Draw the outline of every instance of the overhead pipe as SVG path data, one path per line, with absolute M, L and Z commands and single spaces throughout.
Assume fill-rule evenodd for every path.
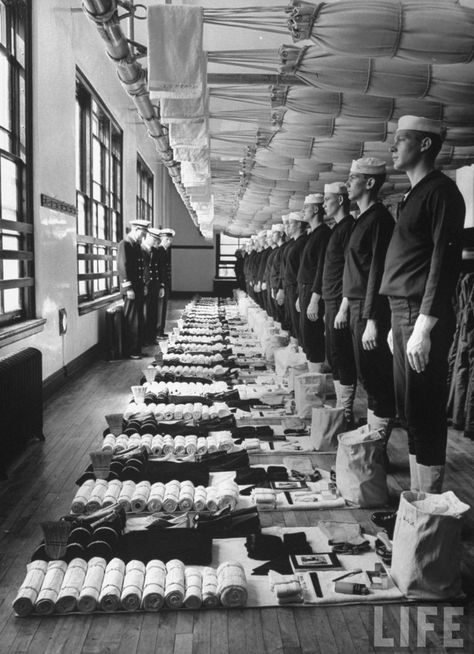
M 159 109 L 152 103 L 146 81 L 145 71 L 138 60 L 138 56 L 131 51 L 130 44 L 123 31 L 120 24 L 122 19 L 133 15 L 136 9 L 131 3 L 114 0 L 83 0 L 82 5 L 83 11 L 91 21 L 95 23 L 100 36 L 104 40 L 107 55 L 115 64 L 119 80 L 127 93 L 132 99 L 137 109 L 139 115 L 145 124 L 149 137 L 152 138 L 161 161 L 165 166 L 194 223 L 198 224 L 197 216 L 192 206 L 181 179 L 180 163 L 174 159 L 174 153 L 169 143 L 168 130 L 159 120 Z M 130 12 L 119 17 L 118 5 L 128 8 Z

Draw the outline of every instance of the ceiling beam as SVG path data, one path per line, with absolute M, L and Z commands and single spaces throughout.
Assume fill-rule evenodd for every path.
M 305 85 L 305 82 L 295 76 L 287 75 L 268 74 L 228 73 L 207 73 L 207 81 L 209 85 L 236 85 L 240 84 L 245 85 Z

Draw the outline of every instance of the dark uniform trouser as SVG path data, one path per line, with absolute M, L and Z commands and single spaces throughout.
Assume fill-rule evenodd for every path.
M 428 365 L 424 372 L 417 373 L 411 369 L 406 354 L 406 345 L 412 333 L 420 308 L 419 302 L 403 298 L 390 298 L 390 305 L 392 313 L 392 326 L 394 357 L 394 379 L 397 408 L 399 417 L 408 434 L 409 454 L 415 454 L 418 463 L 429 466 L 444 465 L 447 439 L 447 421 L 446 406 L 447 398 L 448 354 L 455 326 L 455 316 L 448 306 L 446 315 L 440 318 L 431 332 L 431 346 Z
M 168 289 L 164 289 L 164 296 L 158 299 L 158 313 L 157 322 L 158 334 L 162 334 L 165 332 L 165 328 L 167 309 L 167 305 L 168 301 L 169 293 Z
M 135 299 L 129 299 L 125 294 L 124 299 L 124 313 L 125 335 L 125 355 L 131 355 L 140 354 L 143 341 L 144 317 L 144 296 L 143 291 L 135 292 Z
M 332 371 L 333 379 L 340 382 L 343 385 L 353 385 L 357 382 L 357 377 L 351 333 L 349 327 L 338 329 L 334 329 L 334 321 L 339 309 L 342 299 L 342 298 L 325 300 L 325 319 L 326 353 L 327 359 Z
M 350 316 L 350 327 L 358 379 L 366 391 L 368 398 L 368 408 L 374 412 L 375 416 L 382 418 L 390 418 L 395 417 L 395 406 L 393 372 L 393 359 L 386 340 L 390 327 L 390 317 L 388 307 L 386 318 L 379 319 L 377 323 L 378 333 L 377 340 L 378 344 L 376 350 L 364 350 L 362 346 L 362 338 L 368 320 L 362 317 L 364 305 L 364 300 L 349 300 Z
M 299 320 L 299 332 L 301 336 L 302 344 L 304 350 L 310 362 L 315 363 L 319 363 L 324 362 L 325 358 L 324 314 L 324 302 L 320 300 L 318 306 L 318 317 L 316 321 L 311 321 L 307 316 L 307 309 L 312 295 L 311 284 L 301 284 L 298 286 L 300 307 Z
M 146 342 L 153 342 L 156 336 L 158 327 L 158 303 L 159 299 L 158 297 L 160 286 L 158 282 L 153 281 L 148 284 L 148 291 L 145 300 L 145 325 L 144 329 Z
M 299 335 L 299 316 L 295 305 L 297 297 L 297 284 L 285 286 L 284 290 L 285 294 L 285 317 L 287 321 L 290 334 L 300 342 Z

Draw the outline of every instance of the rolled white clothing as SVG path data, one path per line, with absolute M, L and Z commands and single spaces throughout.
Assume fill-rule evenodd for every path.
M 120 435 L 116 437 L 115 443 L 114 454 L 117 454 L 129 448 L 129 437 L 125 434 L 120 434 Z
M 126 564 L 125 575 L 121 595 L 121 605 L 124 610 L 131 611 L 135 611 L 139 609 L 141 603 L 145 577 L 145 565 L 143 562 L 136 560 L 131 560 Z
M 145 434 L 143 434 L 141 438 L 141 442 L 142 446 L 146 449 L 148 454 L 150 454 L 152 450 L 153 435 L 149 433 Z
M 156 456 L 160 456 L 162 454 L 163 444 L 163 437 L 161 434 L 157 434 L 153 437 L 151 449 L 151 453 Z
M 222 419 L 223 418 L 227 417 L 231 413 L 229 408 L 226 403 L 222 402 L 215 402 L 213 406 L 217 412 L 218 417 Z
M 173 418 L 176 420 L 181 420 L 183 419 L 184 409 L 184 404 L 176 404 L 174 409 Z
M 56 560 L 48 562 L 48 566 L 46 571 L 40 591 L 37 596 L 35 604 L 35 612 L 40 615 L 48 615 L 54 612 L 55 606 L 67 567 L 67 562 Z
M 166 580 L 166 566 L 162 561 L 155 559 L 148 562 L 146 566 L 142 600 L 142 608 L 147 611 L 157 611 L 161 609 L 164 603 Z
M 77 603 L 77 607 L 80 612 L 88 613 L 92 612 L 96 609 L 101 589 L 107 563 L 102 557 L 92 557 L 87 564 L 87 572 Z
M 211 513 L 215 513 L 218 509 L 217 493 L 217 489 L 214 487 L 206 487 L 206 507 Z
M 101 609 L 106 612 L 110 612 L 117 611 L 120 607 L 120 599 L 125 573 L 125 563 L 120 559 L 115 557 L 107 564 L 99 597 L 99 604 Z
M 87 563 L 84 559 L 78 558 L 74 558 L 68 564 L 56 602 L 56 610 L 60 613 L 68 613 L 75 610 L 80 593 L 84 583 L 87 571 Z
M 209 415 L 209 419 L 212 420 L 213 420 L 217 419 L 218 415 L 218 412 L 215 405 L 214 404 L 209 407 L 208 406 Z
M 111 506 L 117 503 L 122 487 L 122 483 L 119 479 L 115 479 L 108 482 L 108 486 L 102 502 L 102 507 L 104 508 L 108 506 Z
M 232 451 L 234 448 L 234 442 L 230 431 L 223 431 L 219 432 L 213 432 L 212 434 L 216 439 L 217 443 L 217 447 L 219 451 L 228 452 Z
M 218 451 L 216 438 L 213 436 L 208 436 L 207 439 L 207 450 L 209 454 L 213 453 Z
M 86 513 L 92 513 L 100 509 L 108 487 L 108 482 L 103 479 L 97 479 L 95 483 L 85 507 Z
M 182 435 L 176 435 L 174 438 L 174 452 L 176 456 L 185 456 L 186 452 L 185 441 L 185 437 Z
M 195 454 L 196 454 L 197 450 L 197 442 L 198 438 L 195 434 L 190 434 L 185 437 L 185 446 L 186 454 L 190 455 Z
M 223 482 L 217 487 L 217 498 L 218 508 L 221 509 L 225 507 L 230 507 L 231 511 L 235 510 L 238 502 L 239 494 L 239 488 L 237 484 L 231 480 Z
M 162 454 L 166 456 L 166 455 L 173 454 L 175 446 L 173 437 L 168 434 L 163 435 L 163 439 Z
M 95 480 L 89 479 L 84 482 L 80 487 L 76 493 L 71 504 L 71 512 L 78 515 L 84 513 L 86 506 L 95 485 Z
M 130 502 L 131 508 L 132 513 L 139 513 L 145 511 L 149 497 L 151 489 L 151 483 L 148 481 L 142 481 L 137 483 Z
M 163 511 L 167 513 L 173 513 L 177 510 L 179 501 L 180 486 L 181 486 L 180 482 L 176 480 L 172 480 L 165 484 L 165 492 L 163 500 Z
M 225 608 L 231 608 L 245 606 L 248 596 L 246 576 L 243 566 L 238 561 L 228 561 L 221 564 L 217 569 L 218 591 L 220 602 Z
M 205 405 L 203 405 L 202 410 L 201 418 L 203 421 L 208 420 L 209 420 L 210 416 L 210 414 L 209 407 L 208 407 Z
M 195 491 L 193 483 L 188 480 L 181 482 L 180 487 L 178 505 L 180 511 L 189 511 L 193 508 L 194 496 Z
M 199 609 L 202 605 L 202 574 L 200 570 L 191 566 L 187 566 L 185 569 L 185 590 L 184 605 L 190 609 Z
M 13 602 L 13 608 L 18 616 L 23 617 L 27 616 L 33 611 L 37 597 L 41 589 L 48 566 L 48 562 L 37 560 L 26 565 L 27 572 L 22 584 L 19 589 L 16 597 Z
M 102 450 L 107 451 L 114 453 L 116 445 L 116 438 L 114 434 L 110 433 L 104 437 L 104 438 L 102 442 Z
M 184 406 L 183 414 L 183 418 L 185 421 L 189 421 L 193 419 L 193 404 L 191 403 L 186 403 Z
M 199 436 L 197 439 L 197 454 L 202 455 L 207 453 L 208 449 L 207 438 L 203 436 Z
M 201 512 L 205 510 L 207 505 L 207 491 L 205 487 L 201 485 L 195 487 L 194 492 L 194 496 L 193 507 L 196 512 Z
M 173 420 L 174 418 L 174 414 L 176 406 L 173 402 L 167 405 L 164 413 L 164 420 Z
M 202 575 L 202 603 L 205 608 L 214 608 L 220 605 L 219 599 L 217 591 L 218 584 L 217 579 L 217 570 L 211 567 L 204 567 Z
M 155 418 L 157 422 L 162 422 L 165 418 L 166 408 L 166 404 L 162 403 L 158 403 L 156 407 L 155 414 Z
M 165 494 L 165 485 L 161 482 L 156 482 L 151 486 L 150 493 L 148 499 L 147 506 L 147 510 L 151 513 L 153 513 L 161 511 Z
M 126 512 L 131 512 L 131 502 L 135 489 L 136 485 L 134 481 L 130 480 L 127 480 L 122 483 L 122 487 L 118 499 L 118 503 L 123 506 Z
M 135 447 L 140 447 L 142 443 L 141 438 L 141 436 L 137 431 L 129 436 L 129 446 L 130 448 Z
M 202 416 L 203 406 L 203 404 L 199 402 L 195 402 L 193 406 L 193 418 L 196 420 L 200 420 Z
M 250 451 L 259 451 L 261 448 L 260 444 L 260 440 L 257 438 L 247 438 L 242 441 L 242 446 L 245 450 Z
M 166 577 L 165 594 L 165 604 L 170 608 L 180 608 L 183 606 L 185 594 L 185 567 L 183 563 L 176 559 L 171 559 L 166 565 L 166 569 L 167 573 Z

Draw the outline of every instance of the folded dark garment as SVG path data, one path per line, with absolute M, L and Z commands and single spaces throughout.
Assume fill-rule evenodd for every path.
M 204 405 L 209 406 L 212 404 L 212 401 L 205 397 L 197 395 L 196 396 L 174 395 L 169 395 L 168 403 L 182 404 L 193 403 L 199 402 Z
M 239 451 L 237 452 L 228 453 L 222 452 L 208 453 L 197 457 L 196 461 L 207 467 L 210 472 L 218 472 L 227 471 L 249 466 L 249 459 L 247 451 Z
M 158 424 L 154 418 L 147 418 L 141 423 L 140 434 L 142 435 L 146 434 L 150 434 L 154 435 L 158 433 Z
M 144 403 L 147 405 L 153 403 L 157 404 L 158 403 L 158 399 L 156 394 L 151 392 L 147 392 L 145 395 L 144 399 Z
M 267 477 L 269 481 L 288 481 L 288 472 L 286 466 L 267 466 Z
M 193 426 L 193 423 L 189 423 L 182 420 L 177 421 L 168 421 L 158 422 L 157 427 L 158 430 L 157 433 L 162 434 L 168 434 L 172 436 L 178 435 L 196 434 L 196 427 Z
M 179 559 L 186 565 L 209 565 L 212 560 L 212 538 L 207 534 L 201 532 L 196 529 L 167 529 L 156 532 L 154 530 L 132 531 L 122 535 L 119 542 L 119 557 L 126 562 L 136 559 L 146 564 L 153 559 L 159 559 L 165 563 L 172 559 Z
M 200 433 L 207 433 L 210 431 L 215 431 L 232 430 L 236 425 L 236 421 L 234 415 L 230 415 L 223 418 L 218 418 L 206 420 L 203 420 L 198 423 L 198 428 Z
M 308 554 L 312 553 L 312 549 L 307 541 L 305 532 L 296 532 L 292 533 L 285 533 L 283 536 L 283 541 L 285 549 L 288 553 L 303 554 Z
M 239 485 L 255 485 L 261 482 L 268 482 L 267 474 L 265 469 L 260 467 L 247 467 L 241 467 L 236 470 L 235 482 Z
M 257 437 L 254 435 L 256 434 L 255 427 L 251 426 L 242 426 L 240 427 L 234 427 L 231 431 L 233 438 L 242 439 Z
M 282 539 L 277 536 L 258 533 L 256 534 L 248 534 L 245 544 L 249 558 L 257 560 L 264 560 L 273 559 L 286 553 Z
M 262 440 L 269 440 L 273 438 L 274 436 L 274 431 L 270 426 L 266 425 L 261 425 L 263 426 L 257 426 L 255 427 L 256 437 Z
M 268 575 L 269 570 L 275 571 L 281 574 L 287 575 L 288 574 L 293 574 L 294 572 L 291 565 L 288 554 L 283 554 L 271 560 L 267 563 L 261 565 L 253 569 L 251 575 L 262 576 Z
M 152 483 L 159 482 L 166 483 L 172 480 L 185 481 L 187 480 L 192 481 L 195 486 L 200 485 L 207 487 L 209 484 L 209 472 L 207 467 L 201 463 L 187 462 L 180 463 L 167 461 L 153 461 L 149 460 L 144 467 L 143 472 L 143 479 Z
M 135 433 L 140 433 L 141 427 L 141 422 L 143 422 L 136 419 L 131 419 L 127 421 L 125 427 L 124 425 L 123 433 L 127 435 L 128 436 L 130 436 Z
M 219 393 L 209 393 L 208 396 L 210 400 L 215 401 L 219 401 L 228 402 L 232 400 L 239 400 L 239 392 L 234 389 Z
M 240 537 L 260 532 L 261 527 L 257 507 L 251 507 L 231 512 L 227 506 L 225 509 L 216 514 L 208 516 L 200 513 L 197 522 L 197 529 L 200 533 L 204 533 L 214 538 L 229 538 Z
M 230 408 L 239 408 L 245 411 L 250 411 L 253 407 L 257 406 L 262 405 L 261 401 L 257 399 L 247 400 L 249 399 L 232 399 L 227 401 L 227 403 Z

